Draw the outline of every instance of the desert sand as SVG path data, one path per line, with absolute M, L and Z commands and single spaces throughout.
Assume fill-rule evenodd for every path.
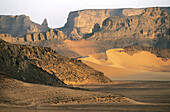
M 134 101 L 125 97 L 125 96 L 118 94 L 113 94 L 97 92 L 93 92 L 83 89 L 67 87 L 68 88 L 60 87 L 56 87 L 38 84 L 26 83 L 15 79 L 5 78 L 2 76 L 1 75 L 0 84 L 0 90 L 1 92 L 0 97 L 1 101 L 0 103 L 6 105 L 22 106 L 29 107 L 38 107 L 42 105 L 59 104 L 81 104 L 86 103 L 84 104 L 99 103 L 138 103 Z
M 82 39 L 82 40 L 73 41 L 71 40 L 65 40 L 64 42 L 66 46 L 66 47 L 75 52 L 81 55 L 82 56 L 87 56 L 87 55 L 96 53 L 97 51 L 96 45 L 94 41 L 90 41 Z
M 170 60 L 166 61 L 164 61 L 160 58 L 155 55 L 150 53 L 151 52 L 143 51 L 139 52 L 134 54 L 135 55 L 130 55 L 124 52 L 123 53 L 123 49 L 109 49 L 111 50 L 107 50 L 106 53 L 101 53 L 90 55 L 86 57 L 80 58 L 83 62 L 97 70 L 102 72 L 108 77 L 113 80 L 141 80 L 164 81 L 170 81 Z
M 93 93 L 97 93 L 112 94 L 119 93 L 124 94 L 128 97 L 135 100 L 137 102 L 146 102 L 144 103 L 112 103 L 108 102 L 102 103 L 89 103 L 87 102 L 83 104 L 84 103 L 72 103 L 74 102 L 68 103 L 63 103 L 57 104 L 49 103 L 38 105 L 27 106 L 13 105 L 9 105 L 1 104 L 0 107 L 2 112 L 57 112 L 97 112 L 101 111 L 110 112 L 168 112 L 170 108 L 170 82 L 162 81 L 164 82 L 158 81 L 153 81 L 155 82 L 149 81 L 114 81 L 114 83 L 113 84 L 97 85 L 81 85 L 77 86 L 79 87 L 90 90 L 92 94 Z M 49 94 L 48 98 L 52 96 L 55 98 L 50 100 L 53 101 L 56 97 L 53 96 L 59 96 L 53 91 L 57 92 L 55 91 L 61 92 L 61 87 L 60 89 L 55 87 L 45 86 L 47 87 L 44 91 L 42 86 L 37 85 L 37 87 L 39 86 L 38 91 L 41 98 L 46 97 L 45 93 Z M 62 94 L 67 94 L 74 95 L 69 93 L 69 91 L 65 88 L 66 91 L 62 92 Z M 19 96 L 23 97 L 26 92 L 24 92 L 19 94 L 16 92 Z M 35 95 L 31 94 L 30 95 L 26 97 L 28 98 L 35 97 L 33 96 Z M 29 84 L 25 84 L 30 87 L 31 87 L 35 88 L 36 87 Z M 72 90 L 79 92 L 80 94 L 84 93 L 77 90 Z M 89 90 L 86 94 L 88 98 L 88 96 Z M 77 95 L 79 93 L 71 92 Z M 28 90 L 28 87 L 27 88 L 22 91 Z M 27 93 L 31 93 L 31 91 L 30 91 Z M 51 89 L 53 88 L 54 90 Z

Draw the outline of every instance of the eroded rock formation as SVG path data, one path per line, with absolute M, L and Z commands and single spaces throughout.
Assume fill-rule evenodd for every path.
M 29 16 L 24 15 L 16 16 L 11 16 L 1 15 L 0 18 L 0 33 L 5 33 L 10 34 L 14 37 L 19 37 L 23 36 L 28 33 L 39 32 L 44 32 L 48 30 L 49 30 L 48 24 L 46 18 L 44 21 L 42 24 L 43 25 L 40 25 L 31 21 Z
M 134 15 L 133 11 L 129 12 L 130 11 L 124 11 L 127 9 L 94 9 L 90 10 L 83 10 L 70 12 L 69 16 L 68 17 L 67 22 L 64 27 L 59 30 L 61 30 L 67 35 L 71 38 L 75 39 L 77 38 L 81 38 L 84 34 L 88 33 L 92 33 L 92 30 L 94 26 L 96 23 L 100 25 L 98 26 L 102 26 L 102 22 L 107 18 L 111 16 L 117 16 L 130 15 Z M 130 9 L 133 10 L 137 10 L 139 11 L 135 13 L 135 15 L 137 14 L 138 15 L 142 13 L 143 11 L 143 9 Z M 75 32 L 76 32 L 74 36 L 73 33 Z M 78 35 L 76 34 L 77 32 L 78 34 Z
M 66 35 L 72 39 L 77 39 L 82 38 L 84 34 L 91 33 L 94 27 L 96 23 L 97 24 L 101 27 L 102 27 L 102 24 L 105 19 L 112 16 L 120 16 L 117 18 L 124 16 L 130 16 L 139 15 L 143 13 L 144 11 L 144 9 L 90 9 L 86 10 L 83 10 L 70 12 L 68 17 L 67 22 L 64 27 L 58 29 L 61 30 L 66 34 Z M 164 7 L 160 9 L 164 9 L 170 13 L 169 8 Z
M 115 41 L 111 43 L 116 45 L 114 46 L 117 47 L 123 47 L 131 45 L 142 44 L 144 44 L 149 46 L 153 46 L 165 48 L 169 48 L 170 42 L 169 28 L 170 20 L 169 22 L 170 15 L 165 11 L 157 7 L 153 7 L 155 8 L 146 8 L 142 14 L 134 16 L 129 16 L 121 17 L 115 16 L 117 17 L 110 17 L 108 18 L 103 22 L 101 30 L 93 33 L 91 34 L 85 35 L 85 38 L 94 39 L 92 40 L 111 41 Z
M 56 29 L 50 29 L 49 31 L 43 32 L 29 33 L 22 37 L 13 37 L 9 34 L 0 34 L 0 38 L 8 42 L 13 43 L 19 43 L 19 44 L 34 42 L 46 40 L 53 40 L 51 39 L 60 40 L 58 41 L 66 39 L 67 37 L 63 32 Z

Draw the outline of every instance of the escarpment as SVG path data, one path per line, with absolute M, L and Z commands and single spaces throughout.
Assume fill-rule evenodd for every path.
M 0 40 L 0 73 L 6 75 L 7 75 L 13 78 L 27 82 L 38 83 L 42 84 L 55 85 L 64 85 L 63 81 L 67 84 L 73 84 L 94 83 L 103 83 L 110 82 L 111 80 L 104 76 L 103 72 L 99 72 L 88 66 L 80 61 L 75 59 L 71 59 L 61 56 L 57 54 L 50 48 L 39 47 L 22 45 L 17 45 L 8 43 L 2 40 Z
M 70 12 L 68 17 L 67 22 L 64 26 L 64 27 L 58 29 L 64 32 L 69 38 L 74 39 L 78 39 L 82 38 L 85 34 L 90 33 L 92 33 L 94 27 L 97 23 L 101 28 L 102 26 L 103 21 L 109 17 L 116 16 L 122 17 L 127 16 L 132 16 L 139 15 L 143 13 L 145 9 L 143 8 L 139 9 L 90 9 L 86 10 L 74 11 Z M 170 12 L 168 7 L 163 7 L 160 9 L 165 9 L 169 14 Z
M 49 30 L 48 24 L 46 18 L 44 21 L 42 24 L 42 25 L 35 23 L 32 21 L 31 21 L 29 16 L 23 15 L 11 16 L 1 15 L 0 18 L 0 33 L 5 33 L 10 34 L 14 37 L 21 37 L 28 33 L 40 32 L 44 32 L 48 30 Z
M 169 48 L 170 43 L 169 26 L 170 22 L 169 20 L 170 16 L 166 11 L 161 9 L 157 7 L 153 7 L 155 8 L 146 8 L 142 14 L 134 16 L 116 17 L 110 17 L 108 18 L 103 22 L 101 30 L 93 33 L 90 35 L 86 35 L 85 39 L 86 38 L 94 40 L 108 41 L 112 41 L 113 46 L 116 47 L 125 47 L 131 45 L 139 45 L 137 44 L 143 45 L 159 47 L 164 48 Z
M 73 39 L 77 39 L 82 38 L 83 35 L 87 33 L 92 33 L 92 30 L 95 25 L 96 24 L 100 24 L 98 25 L 102 26 L 102 22 L 107 18 L 111 16 L 115 16 L 132 15 L 136 14 L 138 15 L 142 13 L 143 11 L 143 9 L 127 9 L 129 10 L 133 10 L 130 12 L 125 10 L 128 10 L 126 9 L 91 9 L 87 10 L 83 10 L 70 12 L 69 16 L 68 17 L 67 22 L 64 27 L 63 27 L 58 30 L 61 30 L 69 37 Z M 132 12 L 136 10 L 138 11 L 135 13 Z

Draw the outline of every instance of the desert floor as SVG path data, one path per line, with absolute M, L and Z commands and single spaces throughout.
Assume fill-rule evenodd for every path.
M 2 105 L 0 106 L 1 112 L 84 112 L 101 112 L 99 111 L 106 112 L 168 112 L 170 109 L 170 82 L 168 81 L 114 81 L 113 84 L 97 85 L 77 85 L 77 86 L 82 88 L 86 88 L 92 91 L 102 92 L 107 93 L 119 93 L 124 95 L 132 99 L 137 101 L 144 102 L 143 104 L 118 104 L 108 103 L 88 104 L 73 104 L 53 105 L 43 105 L 40 107 L 21 107 Z

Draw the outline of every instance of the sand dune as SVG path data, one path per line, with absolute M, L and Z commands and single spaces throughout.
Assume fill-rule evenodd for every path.
M 112 50 L 108 50 L 107 49 L 106 54 L 108 58 L 107 60 L 111 62 L 113 67 L 114 66 L 117 65 L 123 68 L 127 68 L 139 70 L 154 71 L 163 71 L 161 70 L 165 68 L 163 67 L 167 67 L 169 66 L 170 68 L 170 60 L 169 60 L 165 62 L 161 60 L 163 59 L 156 57 L 156 55 L 152 54 L 151 53 L 146 51 L 142 51 L 138 53 L 136 53 L 133 55 L 132 56 L 124 52 L 123 53 L 123 49 L 110 49 Z
M 170 78 L 170 60 L 166 61 L 162 61 L 162 59 L 151 53 L 146 51 L 142 51 L 134 54 L 135 55 L 130 55 L 124 52 L 123 49 L 109 49 L 111 50 L 107 50 L 106 53 L 100 53 L 92 55 L 88 55 L 90 56 L 83 58 L 79 58 L 84 61 L 83 62 L 99 71 L 103 72 L 108 77 L 115 80 L 168 80 L 169 82 Z

